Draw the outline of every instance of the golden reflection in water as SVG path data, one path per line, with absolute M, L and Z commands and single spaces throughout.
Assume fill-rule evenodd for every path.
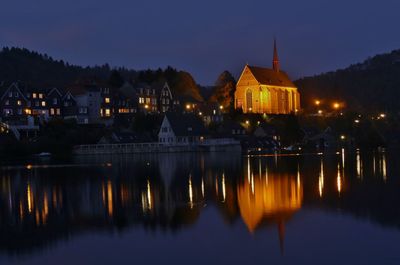
M 337 170 L 337 178 L 336 183 L 337 181 L 337 190 L 339 194 L 339 196 L 340 196 L 342 189 L 342 182 L 340 170 L 340 166 L 338 163 Z
M 190 208 L 193 208 L 193 193 L 192 178 L 190 174 L 189 179 L 189 202 Z
M 362 163 L 360 155 L 360 153 L 361 152 L 357 151 L 356 156 L 356 164 L 357 178 L 362 178 Z
M 258 227 L 264 218 L 269 218 L 275 221 L 281 222 L 289 217 L 294 212 L 301 208 L 303 196 L 303 190 L 302 183 L 297 181 L 295 177 L 286 176 L 271 176 L 267 182 L 261 178 L 252 178 L 251 182 L 246 181 L 242 184 L 238 186 L 237 190 L 238 204 L 242 218 L 251 233 Z
M 376 173 L 376 165 L 375 152 L 373 152 L 373 173 L 374 177 Z
M 33 205 L 34 204 L 33 195 L 30 183 L 29 181 L 27 184 L 27 197 L 28 209 L 29 213 L 32 213 Z
M 153 208 L 153 201 L 151 189 L 152 188 L 149 180 L 147 180 L 146 189 L 146 191 L 143 191 L 141 194 L 142 208 L 144 212 L 149 211 L 151 211 Z
M 323 160 L 321 157 L 320 166 L 320 170 L 318 182 L 318 187 L 319 195 L 322 199 L 324 184 L 324 171 L 323 164 Z
M 107 207 L 108 215 L 111 216 L 113 215 L 113 192 L 112 183 L 109 179 L 107 182 Z
M 222 190 L 223 202 L 225 202 L 226 198 L 226 192 L 225 179 L 225 175 L 223 172 L 222 177 Z
M 386 156 L 384 152 L 382 155 L 382 176 L 384 181 L 386 182 L 387 178 L 387 174 L 386 173 L 387 169 L 386 162 Z
M 203 200 L 205 195 L 204 178 L 202 178 L 201 185 L 201 189 Z
M 47 192 L 44 192 L 43 204 L 42 215 L 42 219 L 44 224 L 46 224 L 49 211 L 48 198 Z
M 345 167 L 345 149 L 343 148 L 341 150 L 342 166 L 344 170 Z

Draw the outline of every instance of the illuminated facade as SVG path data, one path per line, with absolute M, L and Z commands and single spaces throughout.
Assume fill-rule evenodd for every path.
M 279 114 L 283 114 L 296 113 L 300 108 L 300 95 L 297 88 L 291 81 L 286 73 L 280 70 L 279 61 L 275 41 L 274 46 L 273 69 L 246 65 L 243 70 L 241 75 L 237 83 L 235 94 L 235 109 L 242 109 L 244 113 L 256 113 Z

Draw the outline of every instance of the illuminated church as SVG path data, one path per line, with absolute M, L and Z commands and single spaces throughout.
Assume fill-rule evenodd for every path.
M 280 70 L 280 66 L 277 52 L 276 41 L 274 41 L 274 49 L 272 69 L 246 65 L 243 70 L 241 75 L 237 83 L 235 94 L 235 109 L 242 109 L 244 113 L 284 114 L 295 113 L 300 109 L 300 95 L 297 88 L 289 78 L 285 72 Z

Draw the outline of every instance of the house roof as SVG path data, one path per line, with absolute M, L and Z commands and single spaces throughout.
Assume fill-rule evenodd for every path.
M 289 78 L 287 74 L 283 71 L 276 71 L 272 69 L 254 66 L 247 66 L 248 68 L 259 83 L 263 85 L 279 86 L 288 87 L 296 87 L 293 83 Z
M 172 113 L 172 112 L 166 114 L 166 118 L 167 118 L 172 128 L 172 129 L 176 136 L 199 136 L 207 134 L 207 131 L 202 121 L 196 116 L 192 114 L 186 114 Z

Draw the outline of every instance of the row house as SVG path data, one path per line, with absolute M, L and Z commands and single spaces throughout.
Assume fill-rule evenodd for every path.
M 35 88 L 28 88 L 22 83 L 16 82 L 8 86 L 0 86 L 0 103 L 1 113 L 0 117 L 4 120 L 19 120 L 23 121 L 27 116 L 36 116 L 46 120 L 54 118 L 76 119 L 78 123 L 103 123 L 112 122 L 113 118 L 117 116 L 125 117 L 124 116 L 133 114 L 139 111 L 147 113 L 164 113 L 173 111 L 175 112 L 196 113 L 198 109 L 198 103 L 189 97 L 175 96 L 167 82 L 160 86 L 150 86 L 146 84 L 139 84 L 135 89 L 131 84 L 125 83 L 120 89 L 113 89 L 106 85 L 100 85 L 97 83 L 75 84 L 63 89 L 53 88 L 49 89 Z

